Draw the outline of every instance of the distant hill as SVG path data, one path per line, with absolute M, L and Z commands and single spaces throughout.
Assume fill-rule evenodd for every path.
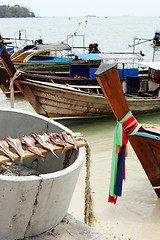
M 18 5 L 13 6 L 7 5 L 0 5 L 0 18 L 19 18 L 23 17 L 21 18 L 26 17 L 35 17 L 35 15 L 32 11 L 31 13 L 29 9 L 25 7 L 21 7 Z

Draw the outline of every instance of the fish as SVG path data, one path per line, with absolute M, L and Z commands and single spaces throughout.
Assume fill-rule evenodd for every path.
M 36 141 L 44 148 L 50 151 L 51 152 L 57 157 L 57 156 L 54 152 L 54 146 L 51 142 L 50 138 L 44 131 L 43 135 L 36 134 L 35 132 L 31 132 L 31 136 L 33 136 Z
M 50 133 L 49 135 L 52 142 L 58 145 L 63 146 L 64 150 L 65 148 L 66 142 L 65 141 L 61 134 L 55 133 Z
M 12 162 L 14 162 L 14 156 L 13 151 L 12 153 L 9 149 L 9 145 L 5 140 L 1 140 L 3 141 L 0 141 L 0 150 L 5 156 L 9 157 Z
M 74 148 L 77 149 L 76 145 L 76 141 L 73 136 L 73 135 L 67 132 L 62 132 L 62 136 L 66 142 L 70 143 L 70 144 L 74 145 Z
M 39 155 L 42 159 L 44 157 L 40 151 L 39 151 L 38 147 L 35 146 L 35 139 L 33 137 L 29 136 L 26 136 L 22 135 L 24 136 L 19 136 L 19 138 L 21 142 L 21 144 L 25 146 L 29 151 L 37 155 L 38 157 Z
M 20 139 L 16 138 L 12 138 L 9 136 L 7 137 L 4 138 L 4 139 L 9 145 L 10 146 L 14 149 L 15 149 L 16 153 L 19 155 L 20 159 L 20 165 L 23 161 L 23 159 L 25 155 L 25 153 L 23 149 L 21 144 Z

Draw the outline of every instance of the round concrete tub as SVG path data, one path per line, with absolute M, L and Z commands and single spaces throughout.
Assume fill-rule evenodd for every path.
M 83 162 L 85 158 L 85 148 L 83 146 L 77 150 L 70 150 L 56 153 L 58 157 L 57 159 L 53 154 L 46 154 L 44 161 L 38 157 L 34 157 L 23 160 L 23 165 L 34 168 L 39 174 L 38 176 L 34 175 L 30 176 L 8 176 L 0 175 L 0 240 L 6 240 L 21 239 L 25 237 L 33 236 L 41 233 L 55 226 L 63 219 L 67 212 L 79 173 Z M 20 111 L 0 109 L 0 141 L 6 136 L 10 136 L 13 138 L 23 135 L 29 135 L 33 131 L 39 134 L 55 132 L 60 133 L 63 131 L 67 131 L 71 132 L 68 128 L 54 121 L 39 115 Z M 61 171 L 64 161 L 67 157 L 68 162 L 66 167 Z

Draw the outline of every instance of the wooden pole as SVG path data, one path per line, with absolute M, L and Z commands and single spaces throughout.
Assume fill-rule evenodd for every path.
M 6 162 L 10 162 L 12 160 L 8 157 L 3 155 L 0 155 L 0 164 L 2 164 Z M 77 141 L 76 146 L 77 148 L 86 146 L 87 145 L 86 141 L 82 140 L 78 140 L 80 141 Z M 27 150 L 25 150 L 25 154 L 24 158 L 29 158 L 34 156 L 38 156 L 37 155 Z M 55 148 L 54 152 L 63 151 L 64 149 L 62 146 L 54 145 L 54 150 Z M 38 149 L 42 154 L 43 155 L 48 153 L 52 153 L 50 151 L 43 148 L 38 148 Z M 66 150 L 73 149 L 74 147 L 74 146 L 68 143 L 67 143 L 65 147 L 65 151 Z M 15 153 L 14 152 L 14 157 L 15 161 L 20 159 L 19 155 Z
M 11 77 L 13 77 L 16 72 L 16 70 L 12 62 L 6 49 L 5 47 L 4 49 L 1 53 L 1 58 L 2 62 L 10 76 Z M 4 45 L 1 34 L 0 36 L 0 47 L 1 49 Z

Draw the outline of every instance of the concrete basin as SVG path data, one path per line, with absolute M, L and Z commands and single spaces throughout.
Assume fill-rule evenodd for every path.
M 65 216 L 67 212 L 72 196 L 80 171 L 82 165 L 85 158 L 85 147 L 82 147 L 77 150 L 74 149 L 56 153 L 58 157 L 57 159 L 53 154 L 46 154 L 44 161 L 39 157 L 34 157 L 23 160 L 23 165 L 34 169 L 39 173 L 39 175 L 25 176 L 5 176 L 0 174 L 0 240 L 6 240 L 21 239 L 25 237 L 33 236 L 42 233 L 58 224 Z M 55 132 L 60 133 L 63 131 L 67 131 L 72 132 L 68 128 L 52 120 L 39 115 L 15 110 L 5 109 L 0 109 L 0 141 L 6 136 L 10 136 L 15 138 L 21 135 L 29 135 L 33 131 L 39 134 Z M 68 162 L 67 163 L 64 168 L 64 162 Z

